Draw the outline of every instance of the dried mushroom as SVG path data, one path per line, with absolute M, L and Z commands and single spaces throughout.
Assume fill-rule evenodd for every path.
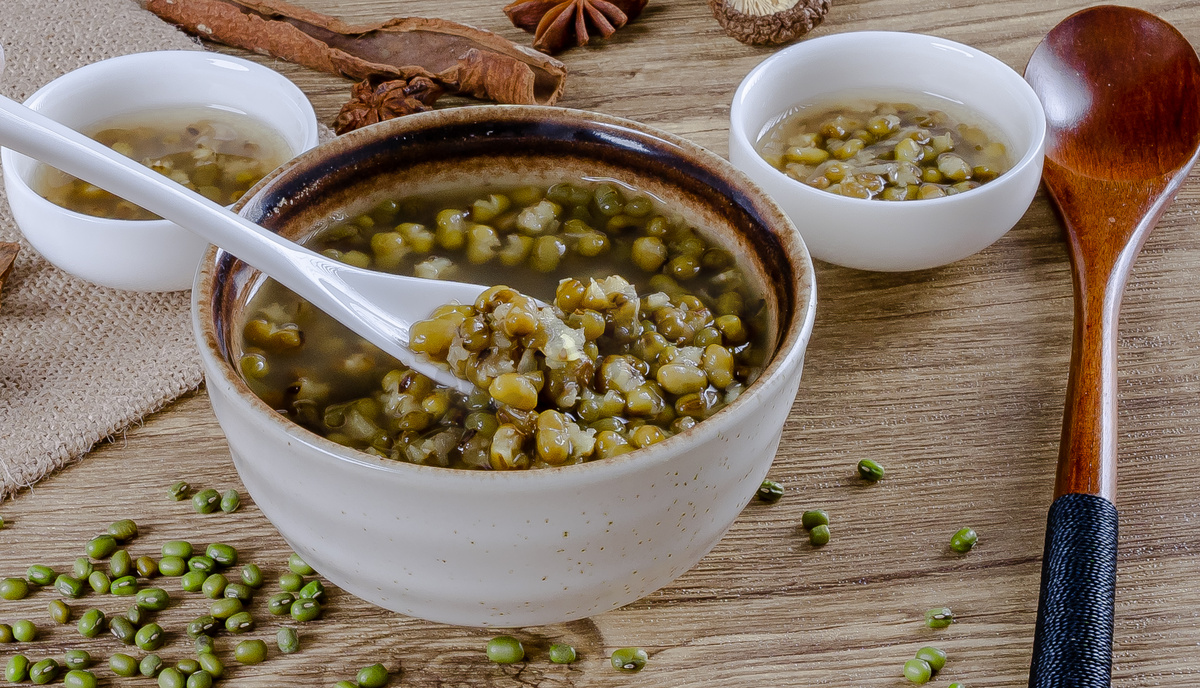
M 728 35 L 745 44 L 760 45 L 775 45 L 793 41 L 811 30 L 820 23 L 830 7 L 830 0 L 708 0 L 714 16 Z
M 572 46 L 583 46 L 590 41 L 590 32 L 598 33 L 602 38 L 608 38 L 617 30 L 640 15 L 648 0 L 516 0 L 503 8 L 506 14 L 516 27 L 535 34 L 533 48 L 549 54 L 556 54 Z

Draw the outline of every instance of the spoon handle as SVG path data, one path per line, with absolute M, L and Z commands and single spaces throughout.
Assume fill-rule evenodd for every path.
M 1029 683 L 1030 688 L 1106 688 L 1110 687 L 1118 532 L 1118 518 L 1115 506 L 1105 497 L 1087 494 L 1066 494 L 1055 500 L 1049 512 L 1042 569 L 1041 588 Z

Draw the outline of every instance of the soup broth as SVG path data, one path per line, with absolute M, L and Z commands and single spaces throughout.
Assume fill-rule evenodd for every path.
M 683 432 L 732 401 L 759 375 L 768 352 L 766 305 L 731 252 L 714 244 L 656 199 L 615 183 L 576 180 L 548 187 L 514 187 L 382 200 L 365 212 L 340 217 L 307 244 L 328 256 L 357 266 L 425 277 L 512 287 L 488 290 L 475 305 L 446 306 L 412 329 L 412 348 L 446 364 L 478 387 L 470 396 L 456 393 L 401 365 L 273 281 L 265 280 L 248 305 L 237 360 L 243 377 L 259 397 L 297 423 L 336 442 L 394 460 L 448 467 L 505 470 L 556 466 L 615 456 Z M 569 332 L 577 347 L 566 355 L 547 342 Z M 541 313 L 527 294 L 553 306 Z

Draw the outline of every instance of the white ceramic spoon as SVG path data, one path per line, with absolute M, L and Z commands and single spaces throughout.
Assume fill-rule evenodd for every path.
M 441 383 L 467 393 L 474 387 L 433 363 L 414 354 L 408 347 L 410 324 L 429 316 L 436 307 L 450 302 L 471 303 L 487 287 L 456 282 L 423 279 L 365 270 L 334 261 L 265 229 L 136 162 L 8 98 L 0 97 L 0 143 L 113 193 L 191 231 L 265 273 L 404 364 Z

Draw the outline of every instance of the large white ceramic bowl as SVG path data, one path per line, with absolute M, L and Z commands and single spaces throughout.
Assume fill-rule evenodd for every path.
M 731 105 L 730 160 L 771 195 L 797 224 L 813 257 L 842 266 L 876 271 L 906 271 L 934 267 L 964 258 L 994 243 L 1018 222 L 1035 195 L 1041 175 L 1045 138 L 1045 115 L 1036 95 L 1020 75 L 992 56 L 965 45 L 937 37 L 899 32 L 850 32 L 808 40 L 777 52 L 752 70 L 737 89 Z M 998 129 L 1008 147 L 1014 166 L 1000 177 L 966 193 L 936 199 L 896 202 L 850 198 L 812 188 L 772 167 L 755 151 L 755 143 L 780 116 L 795 107 L 825 101 L 840 93 L 851 93 L 856 100 L 869 92 L 881 92 L 887 100 L 898 92 L 922 94 L 928 99 L 946 99 L 948 105 L 978 113 Z
M 293 157 L 318 143 L 318 129 L 314 111 L 303 93 L 285 77 L 267 68 L 242 59 L 200 51 L 161 51 L 127 55 L 91 64 L 59 77 L 34 93 L 25 105 L 76 130 L 117 115 L 149 110 L 215 106 L 248 115 L 280 134 Z M 40 162 L 6 148 L 0 152 L 6 195 L 19 229 L 36 250 L 57 267 L 99 285 L 138 291 L 175 291 L 189 288 L 208 242 L 167 220 L 128 221 L 94 217 L 60 207 L 37 194 L 30 185 Z
M 213 409 L 228 439 L 237 471 L 258 506 L 302 558 L 338 586 L 391 610 L 436 621 L 471 626 L 522 626 L 561 622 L 597 614 L 638 599 L 686 572 L 716 544 L 759 487 L 772 461 L 797 390 L 816 305 L 812 266 L 799 234 L 779 208 L 727 162 L 689 142 L 626 120 L 559 108 L 483 106 L 417 114 L 359 130 L 308 152 L 254 190 L 240 213 L 295 240 L 311 235 L 340 205 L 384 189 L 407 193 L 499 180 L 560 181 L 580 174 L 621 180 L 657 196 L 738 256 L 752 279 L 765 286 L 774 352 L 763 374 L 736 401 L 688 431 L 627 455 L 575 466 L 514 472 L 466 471 L 399 463 L 350 450 L 294 425 L 255 396 L 235 372 L 239 312 L 263 278 L 252 269 L 215 248 L 204 258 L 193 293 L 193 319 Z

